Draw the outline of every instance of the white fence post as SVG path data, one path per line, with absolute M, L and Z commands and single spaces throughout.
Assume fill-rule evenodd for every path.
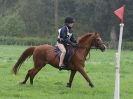
M 122 22 L 120 25 L 120 31 L 119 38 L 118 51 L 116 54 L 116 74 L 115 85 L 114 98 L 115 99 L 120 99 L 120 64 L 121 50 L 122 41 L 123 29 L 124 25 Z

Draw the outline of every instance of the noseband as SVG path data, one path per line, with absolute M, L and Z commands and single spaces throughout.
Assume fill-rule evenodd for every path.
M 93 46 L 95 46 L 91 49 L 100 49 L 100 46 L 104 44 L 104 42 L 100 42 L 100 43 L 96 41 L 96 37 L 94 40 Z M 101 38 L 97 38 L 100 40 L 101 40 Z

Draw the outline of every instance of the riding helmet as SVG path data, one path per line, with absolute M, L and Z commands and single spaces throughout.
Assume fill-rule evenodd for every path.
M 72 17 L 66 17 L 65 19 L 65 23 L 74 23 L 74 18 Z

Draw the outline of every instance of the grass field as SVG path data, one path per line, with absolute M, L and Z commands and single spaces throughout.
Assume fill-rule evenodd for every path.
M 22 66 L 17 76 L 16 76 L 11 73 L 11 69 L 20 55 L 27 47 L 25 46 L 8 46 L 0 45 L 0 99 L 113 99 L 114 92 L 115 70 L 115 50 L 106 50 L 106 52 L 102 53 L 101 51 L 97 50 L 92 50 L 91 52 L 90 59 L 87 60 L 86 63 L 85 69 L 88 75 L 89 75 L 95 86 L 95 88 L 90 88 L 87 83 L 82 76 L 78 73 L 77 73 L 73 82 L 73 85 L 71 89 L 66 87 L 65 88 L 67 81 L 68 83 L 69 75 L 70 71 L 60 71 L 48 65 L 39 72 L 39 73 L 34 80 L 34 84 L 35 85 L 31 86 L 28 81 L 26 85 L 19 85 L 18 83 L 23 80 L 26 74 L 28 69 L 32 68 L 33 63 L 32 62 L 32 58 L 26 61 Z M 121 66 L 121 86 L 120 90 L 121 92 L 121 99 L 133 99 L 133 51 L 122 51 Z

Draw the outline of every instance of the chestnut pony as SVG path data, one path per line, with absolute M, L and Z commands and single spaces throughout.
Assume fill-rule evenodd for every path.
M 74 51 L 74 55 L 73 55 L 69 65 L 67 66 L 68 68 L 71 72 L 70 76 L 69 81 L 67 84 L 67 87 L 71 87 L 73 80 L 74 77 L 77 71 L 81 73 L 81 74 L 89 84 L 91 86 L 89 87 L 94 87 L 94 86 L 86 72 L 84 71 L 85 61 L 88 54 L 92 46 L 94 46 L 102 51 L 106 50 L 105 49 L 105 46 L 99 34 L 100 33 L 86 33 L 86 34 L 80 37 L 79 36 L 78 43 L 78 47 L 73 47 Z M 33 46 L 26 49 L 19 58 L 13 68 L 13 70 L 12 68 L 14 74 L 18 74 L 17 73 L 22 63 L 29 57 L 33 55 L 34 67 L 29 70 L 23 82 L 21 82 L 21 84 L 25 84 L 27 81 L 29 77 L 30 79 L 30 83 L 33 84 L 33 80 L 36 74 L 47 64 L 49 64 L 56 68 L 59 68 L 58 63 L 59 65 L 59 58 L 55 56 L 57 56 L 57 54 L 54 49 L 55 49 L 55 46 L 47 45 L 49 44 L 46 44 L 38 46 Z

